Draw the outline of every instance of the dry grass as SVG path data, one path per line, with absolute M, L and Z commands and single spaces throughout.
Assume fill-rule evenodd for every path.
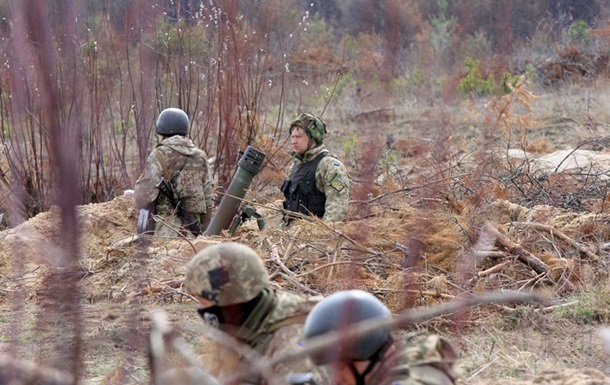
M 136 213 L 130 197 L 124 195 L 104 204 L 79 206 L 81 236 L 77 265 L 61 270 L 62 240 L 60 212 L 56 207 L 0 234 L 0 292 L 2 348 L 45 364 L 62 366 L 56 350 L 72 341 L 62 334 L 67 323 L 48 284 L 57 283 L 58 271 L 78 276 L 79 311 L 82 319 L 84 374 L 88 383 L 114 384 L 146 381 L 149 375 L 145 360 L 145 338 L 150 327 L 150 311 L 161 307 L 194 347 L 203 352 L 208 346 L 192 325 L 198 321 L 191 299 L 179 287 L 188 259 L 207 244 L 233 239 L 254 247 L 265 260 L 275 285 L 310 294 L 327 294 L 354 286 L 375 293 L 396 313 L 414 306 L 428 306 L 493 290 L 547 291 L 553 294 L 548 302 L 523 306 L 491 306 L 449 317 L 439 317 L 411 327 L 446 334 L 458 347 L 464 380 L 473 383 L 525 380 L 547 369 L 568 368 L 585 372 L 590 367 L 602 368 L 608 375 L 607 356 L 595 330 L 609 321 L 608 228 L 607 180 L 585 169 L 550 175 L 532 172 L 528 164 L 511 159 L 506 153 L 510 147 L 540 153 L 582 145 L 597 151 L 606 151 L 604 136 L 608 121 L 606 84 L 570 85 L 561 91 L 530 92 L 528 84 L 514 99 L 470 100 L 450 105 L 432 105 L 417 99 L 387 103 L 388 91 L 370 86 L 373 95 L 349 111 L 350 119 L 331 109 L 325 117 L 331 131 L 327 145 L 349 163 L 354 182 L 354 197 L 347 222 L 331 225 L 309 219 L 286 230 L 280 228 L 276 192 L 288 157 L 270 128 L 253 143 L 268 150 L 268 168 L 257 178 L 249 198 L 267 221 L 268 229 L 260 232 L 254 222 L 247 222 L 233 237 L 221 236 L 188 241 L 183 239 L 133 240 Z M 358 140 L 350 149 L 347 134 L 356 132 Z

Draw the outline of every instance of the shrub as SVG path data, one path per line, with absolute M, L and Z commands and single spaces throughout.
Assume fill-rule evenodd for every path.
M 479 68 L 480 60 L 475 60 L 467 56 L 464 61 L 464 65 L 467 69 L 467 73 L 461 80 L 458 85 L 458 90 L 462 93 L 468 95 L 472 95 L 474 94 L 479 96 L 491 94 L 493 91 L 495 86 L 495 82 L 492 75 L 485 77 L 484 76 Z
M 578 43 L 583 45 L 587 45 L 591 43 L 591 35 L 589 31 L 589 26 L 587 22 L 579 19 L 572 22 L 568 30 L 569 40 L 574 43 Z
M 480 67 L 480 60 L 475 60 L 467 56 L 464 61 L 464 66 L 466 67 L 467 71 L 466 75 L 462 77 L 457 87 L 459 91 L 463 94 L 471 96 L 476 95 L 476 96 L 495 95 L 510 94 L 514 89 L 519 79 L 519 75 L 513 75 L 507 72 L 504 73 L 501 78 L 499 83 L 496 83 L 493 74 L 485 76 Z

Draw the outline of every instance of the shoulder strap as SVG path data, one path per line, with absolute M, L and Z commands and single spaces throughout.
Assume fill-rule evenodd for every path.
M 165 179 L 169 183 L 173 183 L 174 181 L 173 179 L 182 171 L 188 161 L 189 157 L 190 156 L 185 156 L 184 162 L 180 168 L 173 177 L 170 178 L 169 172 L 166 165 L 162 155 L 161 154 L 160 152 L 156 147 L 153 151 L 153 153 L 162 167 L 163 171 L 163 175 Z
M 317 160 L 318 161 L 327 156 L 331 154 L 330 153 L 328 150 L 324 150 L 320 152 L 313 160 Z
M 155 156 L 162 167 L 163 171 L 163 175 L 165 179 L 165 180 L 170 181 L 169 174 L 167 167 L 163 158 L 160 152 L 156 147 L 153 151 L 153 155 Z

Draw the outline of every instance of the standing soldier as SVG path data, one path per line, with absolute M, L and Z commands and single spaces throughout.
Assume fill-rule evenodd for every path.
M 200 301 L 198 312 L 207 324 L 219 329 L 256 352 L 265 360 L 302 349 L 300 342 L 304 321 L 309 311 L 318 300 L 270 286 L 267 270 L 262 260 L 254 250 L 247 246 L 238 243 L 230 242 L 208 246 L 197 254 L 188 264 L 185 282 L 185 290 Z M 267 384 L 269 380 L 256 371 L 243 355 L 219 343 L 218 350 L 213 351 L 217 362 L 212 367 L 211 374 L 222 380 L 232 375 L 251 373 L 239 383 L 247 384 Z M 272 369 L 273 375 L 278 375 L 280 381 L 284 381 L 289 374 L 311 372 L 319 385 L 326 384 L 328 378 L 321 369 L 314 366 L 309 359 L 278 364 Z
M 289 171 L 288 178 L 282 183 L 281 190 L 285 197 L 283 208 L 289 212 L 295 212 L 307 215 L 314 215 L 321 218 L 325 221 L 341 221 L 346 217 L 350 196 L 350 180 L 345 166 L 334 156 L 330 154 L 323 143 L 327 132 L 325 123 L 319 118 L 309 113 L 303 113 L 291 123 L 289 130 L 291 136 L 292 152 L 295 162 Z M 290 222 L 291 218 L 288 214 L 284 220 Z
M 203 150 L 197 148 L 187 136 L 189 131 L 189 119 L 185 112 L 177 108 L 167 108 L 160 113 L 156 125 L 156 133 L 161 136 L 161 141 L 148 157 L 143 173 L 137 180 L 134 191 L 136 206 L 141 209 L 152 209 L 160 219 L 155 225 L 154 230 L 155 235 L 162 236 L 175 236 L 178 230 L 187 235 L 197 236 L 205 230 L 211 219 L 213 203 L 212 190 L 212 181 L 206 154 Z
M 334 376 L 333 383 L 348 385 L 454 385 L 456 376 L 453 368 L 456 358 L 455 352 L 447 341 L 435 335 L 425 337 L 420 340 L 409 339 L 400 343 L 395 342 L 391 336 L 389 327 L 381 326 L 371 332 L 347 341 L 342 341 L 323 351 L 311 355 L 314 362 L 319 365 L 327 365 Z M 308 315 L 304 328 L 305 346 L 309 339 L 332 332 L 337 332 L 361 321 L 376 319 L 390 319 L 391 314 L 388 308 L 372 294 L 359 290 L 347 290 L 332 294 L 318 303 Z

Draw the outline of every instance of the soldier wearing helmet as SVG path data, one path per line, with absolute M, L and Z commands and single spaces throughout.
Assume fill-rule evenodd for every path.
M 289 132 L 291 136 L 292 152 L 295 161 L 281 187 L 284 197 L 283 208 L 288 212 L 295 212 L 306 215 L 313 215 L 321 218 L 325 221 L 341 221 L 346 217 L 350 196 L 350 180 L 346 168 L 335 156 L 330 154 L 323 142 L 327 132 L 325 123 L 319 118 L 309 113 L 303 113 L 290 124 Z M 291 218 L 287 214 L 285 221 L 290 222 Z
M 156 133 L 162 138 L 155 148 L 149 155 L 142 174 L 137 180 L 134 191 L 136 206 L 141 209 L 152 209 L 161 220 L 156 222 L 154 232 L 157 236 L 177 236 L 176 230 L 188 236 L 196 236 L 205 230 L 211 219 L 213 203 L 212 190 L 212 177 L 208 166 L 207 155 L 204 151 L 195 146 L 187 136 L 189 131 L 189 118 L 185 112 L 177 108 L 167 108 L 159 114 L 156 124 Z M 165 186 L 159 183 L 163 180 L 172 190 L 175 198 L 174 202 L 164 193 L 159 189 Z M 179 213 L 176 205 L 177 201 L 182 207 Z
M 303 324 L 307 314 L 318 300 L 270 286 L 266 267 L 262 260 L 254 250 L 243 244 L 230 242 L 208 246 L 193 257 L 188 266 L 184 285 L 187 292 L 198 299 L 200 307 L 198 311 L 205 323 L 221 330 L 267 359 L 302 349 L 300 342 Z M 211 373 L 221 380 L 239 373 L 247 373 L 253 369 L 247 359 L 239 353 L 219 343 L 218 350 L 215 355 L 218 361 L 211 366 Z M 290 373 L 312 372 L 318 384 L 326 384 L 328 379 L 323 369 L 316 368 L 309 359 L 278 364 L 273 369 L 273 374 L 278 376 L 281 381 Z M 255 372 L 242 379 L 240 383 L 257 384 L 269 383 L 269 379 Z
M 453 367 L 456 355 L 449 343 L 438 336 L 427 336 L 420 340 L 410 339 L 399 344 L 393 340 L 388 326 L 381 326 L 366 334 L 334 345 L 324 351 L 310 354 L 312 359 L 317 365 L 324 365 L 331 369 L 334 383 L 349 385 L 454 385 L 456 376 Z M 340 331 L 359 322 L 376 319 L 387 320 L 392 317 L 388 308 L 372 294 L 359 290 L 347 290 L 334 293 L 318 303 L 309 314 L 304 325 L 304 337 L 306 347 L 309 340 L 327 333 Z

